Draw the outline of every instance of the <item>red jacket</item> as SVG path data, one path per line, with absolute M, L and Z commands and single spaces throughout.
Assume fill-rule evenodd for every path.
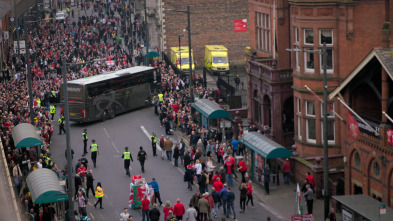
M 240 171 L 243 172 L 247 171 L 247 167 L 244 161 L 240 161 L 238 167 L 240 168 L 241 167 Z
M 215 181 L 213 184 L 214 189 L 215 187 L 216 192 L 220 193 L 221 189 L 222 191 L 223 185 L 221 181 Z
M 185 208 L 183 204 L 179 202 L 174 205 L 174 209 L 173 214 L 176 216 L 183 216 L 185 212 Z
M 306 177 L 311 185 L 314 187 L 315 187 L 315 181 L 313 177 L 314 176 L 308 175 Z
M 149 210 L 149 206 L 150 202 L 148 199 L 143 199 L 141 203 L 142 205 L 142 210 Z
M 285 161 L 283 164 L 282 169 L 283 172 L 288 173 L 290 172 L 290 162 L 289 161 Z

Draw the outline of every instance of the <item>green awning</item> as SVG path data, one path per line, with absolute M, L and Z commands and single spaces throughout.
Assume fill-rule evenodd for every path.
M 68 201 L 68 197 L 64 189 L 60 184 L 59 180 L 56 174 L 51 170 L 44 168 L 38 169 L 30 173 L 27 178 L 26 181 L 31 194 L 32 199 L 34 204 L 52 203 L 57 202 L 64 201 Z
M 41 10 L 40 14 L 46 14 L 44 13 L 48 14 L 51 14 L 52 10 L 49 8 L 45 8 Z
M 36 129 L 33 125 L 26 123 L 22 123 L 15 126 L 15 127 L 12 131 L 12 135 L 16 148 L 39 146 L 43 145 L 43 143 L 41 140 L 40 136 L 37 134 Z
M 381 202 L 367 195 L 362 195 L 348 195 L 332 196 L 332 198 L 343 204 L 343 209 L 350 213 L 354 212 L 362 216 L 368 220 L 390 221 L 392 220 L 393 214 L 393 209 L 385 205 L 386 214 L 380 214 L 380 209 Z M 348 209 L 351 210 L 353 211 L 348 211 Z M 353 217 L 354 218 L 357 216 Z
M 225 110 L 222 108 L 215 102 L 208 99 L 199 99 L 191 106 L 207 118 L 210 119 L 225 118 L 229 118 L 231 117 L 230 113 Z
M 149 58 L 158 57 L 159 57 L 159 53 L 154 49 L 151 49 L 150 47 L 149 52 Z M 146 47 L 144 47 L 143 49 L 142 47 L 141 53 L 143 57 L 146 57 Z
M 280 158 L 291 157 L 294 155 L 291 151 L 277 143 L 265 136 L 257 132 L 249 132 L 244 134 L 242 139 L 239 141 L 260 155 L 267 159 Z

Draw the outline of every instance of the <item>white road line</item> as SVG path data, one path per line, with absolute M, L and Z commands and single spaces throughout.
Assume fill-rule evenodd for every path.
M 112 140 L 112 144 L 115 149 L 117 153 L 117 154 L 121 154 L 120 153 L 113 141 Z
M 106 129 L 104 128 L 103 127 L 105 134 L 106 132 L 107 137 L 110 138 L 110 137 Z
M 144 126 L 140 126 L 141 129 L 144 133 L 149 139 L 150 141 L 151 137 L 151 136 L 145 128 Z M 163 151 L 162 150 L 160 146 L 158 141 L 156 145 L 156 146 L 159 151 Z M 158 137 L 157 139 L 159 139 Z
M 278 219 L 283 220 L 285 220 L 285 218 L 280 214 L 274 210 L 274 209 L 267 205 L 263 203 L 258 203 L 268 211 L 278 218 Z

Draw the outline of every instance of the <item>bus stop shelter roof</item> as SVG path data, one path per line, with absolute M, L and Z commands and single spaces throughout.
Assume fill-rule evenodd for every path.
M 16 148 L 30 147 L 35 146 L 40 146 L 44 144 L 41 140 L 39 135 L 37 134 L 36 129 L 33 125 L 26 123 L 22 123 L 15 126 L 15 127 L 12 131 L 12 135 Z
M 391 221 L 393 216 L 393 209 L 388 206 L 385 206 L 386 210 L 386 214 L 380 214 L 379 207 L 380 209 L 381 202 L 367 195 L 362 194 L 364 195 L 348 195 L 332 196 L 334 199 L 341 203 L 346 207 L 358 214 L 369 220 Z M 347 211 L 350 212 L 352 211 Z
M 151 58 L 155 57 L 159 57 L 159 54 L 156 50 L 149 48 L 149 57 Z M 143 57 L 146 57 L 146 47 L 144 47 L 143 49 L 142 47 L 141 53 Z
M 256 152 L 260 155 L 267 159 L 280 158 L 291 157 L 294 155 L 291 151 L 277 143 L 265 136 L 257 132 L 248 132 L 243 135 L 243 138 L 240 139 L 240 142 Z
M 210 119 L 224 118 L 228 118 L 232 116 L 227 111 L 222 108 L 215 102 L 208 99 L 199 99 L 191 106 L 207 118 Z
M 38 204 L 47 203 L 51 203 L 63 201 L 68 201 L 68 197 L 64 189 L 60 184 L 59 180 L 56 174 L 51 170 L 45 168 L 41 168 L 36 170 L 29 174 L 26 180 L 28 186 L 32 197 L 33 203 Z

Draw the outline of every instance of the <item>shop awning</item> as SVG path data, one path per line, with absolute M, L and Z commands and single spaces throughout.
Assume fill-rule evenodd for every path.
M 243 138 L 239 141 L 263 157 L 267 159 L 279 158 L 292 157 L 293 153 L 291 151 L 277 143 L 265 136 L 257 132 L 244 133 Z
M 26 123 L 21 123 L 23 124 L 18 124 L 12 131 L 12 135 L 16 148 L 39 146 L 43 145 L 43 143 L 41 140 L 39 135 L 37 134 L 36 129 L 33 125 Z
M 32 197 L 33 203 L 38 204 L 47 203 L 51 203 L 63 201 L 67 201 L 68 197 L 64 189 L 60 184 L 59 180 L 57 176 L 53 171 L 48 169 L 42 168 L 43 169 L 38 169 L 29 174 L 26 180 L 29 189 Z
M 158 57 L 159 57 L 159 53 L 154 49 L 151 49 L 150 47 L 149 52 L 149 58 Z M 144 47 L 143 49 L 142 47 L 141 53 L 143 57 L 146 57 L 146 47 Z
M 379 208 L 381 204 L 381 202 L 367 195 L 342 195 L 338 196 L 332 196 L 333 198 L 344 205 L 343 209 L 348 210 L 345 207 L 353 211 L 346 211 L 350 213 L 354 212 L 362 216 L 368 220 L 388 221 L 392 220 L 393 214 L 393 209 L 388 206 L 384 207 L 386 208 L 386 214 L 381 214 L 380 216 L 380 212 Z M 355 217 L 353 217 L 353 220 L 355 220 Z
M 208 99 L 199 99 L 191 106 L 207 118 L 210 119 L 225 118 L 229 118 L 231 117 L 230 113 L 225 110 L 222 108 L 215 102 Z
M 51 14 L 52 12 L 53 11 L 49 8 L 45 8 L 41 10 L 40 14 Z

